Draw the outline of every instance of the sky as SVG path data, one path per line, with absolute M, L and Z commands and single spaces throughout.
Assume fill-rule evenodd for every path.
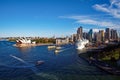
M 32 37 L 37 36 L 41 37 L 64 36 L 68 36 L 75 33 L 78 27 L 82 26 L 84 31 L 86 32 L 90 30 L 88 29 L 94 29 L 94 31 L 99 31 L 97 30 L 103 29 L 103 30 L 108 27 L 108 28 L 112 28 L 117 30 L 120 31 L 120 0 L 0 0 L 0 37 Z

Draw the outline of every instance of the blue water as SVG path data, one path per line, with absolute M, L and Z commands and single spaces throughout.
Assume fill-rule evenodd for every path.
M 70 80 L 68 77 L 72 77 L 71 80 L 75 80 L 76 78 L 81 76 L 84 75 L 88 75 L 88 76 L 92 75 L 94 80 L 95 79 L 96 79 L 95 75 L 105 75 L 107 74 L 103 71 L 99 69 L 92 65 L 90 65 L 84 60 L 80 57 L 79 58 L 80 51 L 77 51 L 74 46 L 75 45 L 64 45 L 63 44 L 61 52 L 57 53 L 54 52 L 54 48 L 53 50 L 48 50 L 47 46 L 39 46 L 24 48 L 19 48 L 12 46 L 16 43 L 14 42 L 4 41 L 0 41 L 0 80 L 3 79 L 8 80 L 12 79 L 11 80 L 21 79 L 28 80 L 61 80 L 65 79 L 66 80 Z M 40 65 L 36 66 L 36 62 L 38 61 L 44 61 L 44 63 Z M 71 76 L 75 76 L 75 78 L 73 77 Z

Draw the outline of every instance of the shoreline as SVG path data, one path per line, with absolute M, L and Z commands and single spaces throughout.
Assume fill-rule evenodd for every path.
M 79 54 L 79 58 L 80 56 L 82 58 L 90 64 L 94 65 L 102 70 L 103 70 L 109 74 L 116 75 L 120 75 L 120 69 L 119 69 L 116 67 L 110 64 L 105 62 L 106 61 L 100 60 L 101 59 L 97 58 L 98 57 L 94 55 L 97 54 L 98 54 L 98 55 L 102 53 L 100 52 L 105 52 L 105 53 L 109 51 L 108 49 L 110 46 L 111 45 L 107 45 L 107 46 L 103 48 L 99 48 L 99 47 L 95 49 L 94 48 L 89 50 L 88 48 L 87 51 L 84 53 Z M 119 47 L 116 47 L 116 45 L 112 45 L 115 49 Z
M 31 47 L 38 46 L 51 45 L 55 45 L 52 43 L 39 43 L 37 44 L 15 44 L 12 46 L 19 47 Z

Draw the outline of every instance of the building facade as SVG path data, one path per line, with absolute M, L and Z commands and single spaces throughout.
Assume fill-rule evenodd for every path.
M 104 37 L 105 39 L 105 35 L 104 30 L 100 30 L 99 32 L 101 40 L 101 42 L 104 42 L 105 41 Z
M 81 26 L 80 26 L 77 31 L 77 41 L 79 39 L 83 39 L 83 30 Z
M 111 35 L 110 30 L 110 28 L 106 28 L 105 33 L 105 40 L 110 40 Z
M 117 31 L 113 29 L 111 29 L 111 40 L 117 40 L 118 38 Z
M 91 28 L 90 31 L 88 33 L 88 38 L 91 43 L 93 40 L 93 30 Z

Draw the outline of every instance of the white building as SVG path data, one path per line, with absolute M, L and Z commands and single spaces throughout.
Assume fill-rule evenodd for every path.
M 16 40 L 17 44 L 31 44 L 32 43 L 30 39 L 23 38 L 21 39 Z
M 56 38 L 56 44 L 59 45 L 64 44 L 68 44 L 69 42 L 69 38 Z

